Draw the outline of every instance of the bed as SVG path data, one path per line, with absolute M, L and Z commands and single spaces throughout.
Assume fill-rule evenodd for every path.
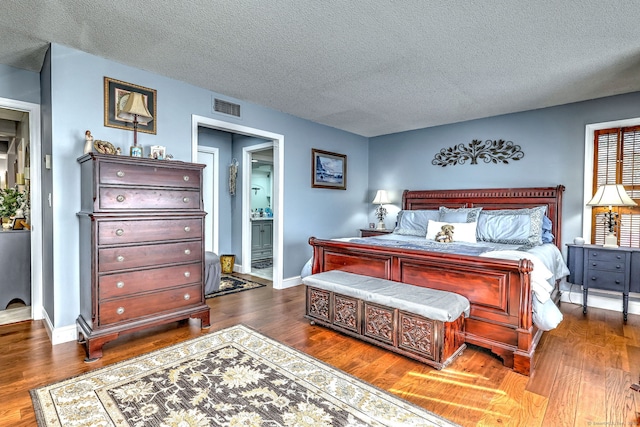
M 455 292 L 468 298 L 471 304 L 470 316 L 465 320 L 465 342 L 487 348 L 502 359 L 504 365 L 521 374 L 530 375 L 536 347 L 544 330 L 551 327 L 542 327 L 534 321 L 534 308 L 547 311 L 551 305 L 555 310 L 560 298 L 559 281 L 569 272 L 561 256 L 561 230 L 563 186 L 550 187 L 461 190 L 443 190 L 407 191 L 403 193 L 401 214 L 407 217 L 438 211 L 441 215 L 449 214 L 445 222 L 476 212 L 476 223 L 481 214 L 486 228 L 487 221 L 500 218 L 503 213 L 544 212 L 546 227 L 544 232 L 536 231 L 536 239 L 539 233 L 550 233 L 554 243 L 522 245 L 517 241 L 480 242 L 489 246 L 491 250 L 463 254 L 448 251 L 442 252 L 403 243 L 412 240 L 401 226 L 389 235 L 378 237 L 335 239 L 309 238 L 313 251 L 311 273 L 339 270 L 437 289 Z M 546 291 L 541 291 L 540 259 L 546 257 L 544 249 L 552 249 L 555 266 L 547 269 L 553 276 L 543 275 L 549 285 Z M 448 249 L 448 243 L 435 243 Z M 459 231 L 463 226 L 464 220 L 460 220 Z M 408 222 L 401 218 L 400 226 Z M 469 248 L 475 245 L 461 242 Z M 396 242 L 390 245 L 384 239 Z M 421 240 L 428 240 L 423 237 L 415 236 Z

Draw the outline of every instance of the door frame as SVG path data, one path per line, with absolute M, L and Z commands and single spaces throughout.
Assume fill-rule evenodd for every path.
M 218 236 L 219 230 L 219 181 L 218 176 L 219 172 L 219 149 L 217 148 L 204 146 L 198 146 L 197 152 L 211 155 L 213 158 L 212 173 L 212 179 L 210 184 L 208 186 L 206 181 L 203 182 L 203 193 L 211 186 L 212 196 L 212 203 L 211 210 L 205 219 L 205 222 L 211 221 L 211 238 L 212 247 L 210 250 L 215 253 L 219 253 L 219 240 Z M 205 206 L 205 211 L 207 211 L 208 206 Z M 205 249 L 206 247 L 206 238 L 205 236 Z
M 41 143 L 41 106 L 37 104 L 0 97 L 0 108 L 26 112 L 29 116 L 30 164 L 30 175 L 31 187 L 30 200 L 31 206 L 30 210 L 31 228 L 31 319 L 39 320 L 44 318 L 43 295 L 43 267 L 42 263 L 43 255 L 43 242 L 42 187 L 41 154 L 42 150 Z
M 284 193 L 284 136 L 264 130 L 249 127 L 204 116 L 192 115 L 192 161 L 197 161 L 198 143 L 198 128 L 203 127 L 241 135 L 259 138 L 272 142 L 273 146 L 274 169 L 273 194 L 274 227 L 273 234 L 273 289 L 283 289 L 283 255 Z M 250 263 L 244 261 L 250 259 L 251 226 L 249 209 L 250 201 L 247 194 L 250 187 L 250 178 L 248 184 L 243 174 L 242 195 L 243 199 L 242 220 L 242 273 L 250 272 Z M 247 252 L 249 257 L 244 259 Z

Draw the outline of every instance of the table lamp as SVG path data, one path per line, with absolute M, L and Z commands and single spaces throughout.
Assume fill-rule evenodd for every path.
M 137 144 L 137 134 L 138 124 L 141 123 L 145 125 L 153 119 L 147 108 L 143 95 L 140 93 L 134 92 L 130 92 L 127 100 L 124 106 L 118 114 L 118 117 L 128 121 L 132 121 L 134 126 L 134 144 L 130 150 L 130 155 L 136 157 L 142 157 L 142 149 Z
M 605 238 L 604 247 L 614 248 L 618 247 L 617 240 L 614 230 L 617 223 L 616 219 L 618 214 L 612 211 L 612 206 L 635 206 L 638 204 L 632 200 L 627 193 L 622 184 L 606 184 L 599 187 L 591 200 L 587 204 L 587 206 L 608 206 L 608 213 L 605 214 L 608 224 L 609 232 Z
M 381 205 L 390 203 L 386 190 L 378 190 L 374 199 L 372 203 L 380 205 L 377 207 L 375 212 L 378 219 L 378 223 L 376 229 L 381 230 L 386 230 L 384 219 L 388 211 Z

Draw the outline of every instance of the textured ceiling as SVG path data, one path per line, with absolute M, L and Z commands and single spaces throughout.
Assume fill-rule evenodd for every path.
M 367 137 L 580 101 L 640 90 L 640 1 L 564 0 L 461 0 L 457 1 L 411 0 L 308 0 L 286 1 L 233 0 L 223 1 L 199 0 L 4 0 L 0 9 L 0 63 L 39 72 L 48 42 L 54 42 L 221 93 Z

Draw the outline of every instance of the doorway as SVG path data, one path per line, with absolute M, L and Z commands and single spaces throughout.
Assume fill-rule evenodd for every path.
M 273 150 L 273 198 L 272 202 L 273 220 L 273 236 L 272 279 L 274 289 L 282 289 L 283 279 L 283 206 L 284 136 L 266 131 L 206 117 L 192 115 L 192 160 L 197 162 L 198 150 L 198 128 L 203 127 L 218 130 L 228 133 L 263 139 Z M 251 274 L 251 214 L 250 209 L 251 151 L 267 148 L 259 145 L 244 148 L 243 166 L 242 204 L 241 220 L 242 224 L 242 263 L 239 267 L 241 273 Z M 217 216 L 213 218 L 214 225 L 218 220 Z M 213 209 L 217 212 L 217 205 Z M 214 240 L 218 237 L 214 236 Z
M 36 320 L 44 317 L 43 303 L 42 258 L 43 248 L 42 235 L 41 167 L 40 105 L 0 97 L 0 117 L 6 120 L 24 123 L 24 131 L 18 140 L 13 141 L 15 148 L 23 157 L 16 162 L 20 166 L 20 171 L 13 171 L 13 164 L 9 166 L 3 182 L 11 173 L 10 184 L 24 188 L 27 181 L 30 206 L 29 207 L 29 230 L 20 232 L 27 233 L 28 247 L 25 254 L 30 254 L 30 260 L 26 268 L 30 277 L 29 283 L 30 305 L 28 309 L 23 310 L 16 316 L 3 310 L 7 307 L 0 307 L 8 316 L 3 316 L 3 323 L 32 319 Z M 24 169 L 26 164 L 30 165 L 27 170 Z M 13 230 L 6 233 L 14 233 Z

